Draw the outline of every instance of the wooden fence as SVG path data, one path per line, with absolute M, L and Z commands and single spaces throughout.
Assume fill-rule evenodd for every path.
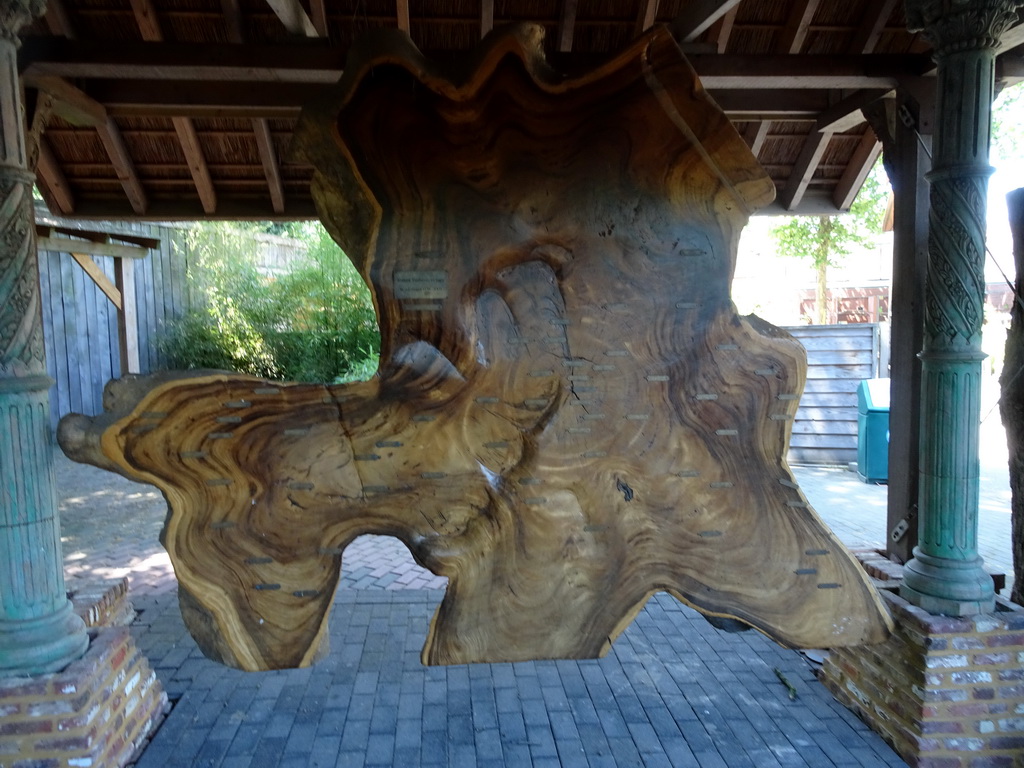
M 102 391 L 107 381 L 122 374 L 121 333 L 118 322 L 118 309 L 78 261 L 67 251 L 41 250 L 39 254 L 40 286 L 48 372 L 55 383 L 51 389 L 51 419 L 54 426 L 60 417 L 71 412 L 94 414 L 102 412 Z M 188 257 L 184 229 L 148 224 L 71 223 L 37 212 L 37 223 L 54 224 L 69 230 L 108 235 L 113 240 L 120 236 L 151 238 L 157 245 L 143 258 L 125 259 L 124 270 L 130 270 L 134 285 L 134 301 L 126 313 L 129 318 L 134 315 L 138 355 L 135 367 L 144 374 L 164 366 L 156 339 L 165 324 L 184 313 L 191 304 L 187 282 Z M 118 283 L 114 256 L 92 255 L 90 260 L 110 284 Z M 52 237 L 47 244 L 57 242 Z
M 805 325 L 784 328 L 802 342 L 807 350 L 808 362 L 807 382 L 794 422 L 788 460 L 792 463 L 817 464 L 846 464 L 857 460 L 858 399 L 857 388 L 862 380 L 888 376 L 887 332 L 878 323 L 837 325 Z
M 51 420 L 54 427 L 61 416 L 73 412 L 95 415 L 102 412 L 102 393 L 107 380 L 121 376 L 123 371 L 147 373 L 167 367 L 157 341 L 166 324 L 182 315 L 194 304 L 187 278 L 191 255 L 185 226 L 170 224 L 77 222 L 56 217 L 37 207 L 37 229 L 68 236 L 67 249 L 92 251 L 92 255 L 77 261 L 68 250 L 57 250 L 66 242 L 58 237 L 40 237 L 39 264 L 41 295 L 48 373 L 55 383 L 51 390 Z M 271 273 L 287 267 L 286 262 L 300 253 L 294 241 L 269 235 L 254 235 L 254 246 L 259 262 Z M 121 347 L 126 333 L 119 325 L 119 310 L 97 282 L 105 283 L 107 291 L 128 284 L 124 292 L 126 308 L 121 319 L 136 340 L 131 356 L 131 364 L 125 367 Z M 145 242 L 152 246 L 143 258 L 123 258 L 122 267 L 128 279 L 118 280 L 115 257 L 99 254 L 105 243 L 123 251 L 126 237 L 129 242 Z M 91 278 L 82 262 L 96 273 Z

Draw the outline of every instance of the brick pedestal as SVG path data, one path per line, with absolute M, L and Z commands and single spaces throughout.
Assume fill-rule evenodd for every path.
M 138 650 L 126 627 L 120 626 L 134 614 L 127 598 L 127 579 L 80 586 L 72 592 L 73 607 L 92 626 L 87 654 L 58 673 L 21 677 L 0 677 L 0 768 L 120 768 L 128 763 L 162 720 L 168 709 L 167 697 L 145 657 Z
M 82 618 L 87 628 L 129 626 L 137 615 L 129 599 L 129 583 L 126 576 L 119 579 L 79 583 L 73 580 L 67 583 L 68 595 L 75 613 Z
M 881 593 L 895 620 L 896 632 L 884 645 L 833 650 L 821 671 L 822 680 L 839 701 L 856 712 L 912 766 L 919 768 L 1009 768 L 1024 766 L 1024 609 L 998 597 L 995 612 L 961 619 L 932 615 L 910 604 L 889 590 Z

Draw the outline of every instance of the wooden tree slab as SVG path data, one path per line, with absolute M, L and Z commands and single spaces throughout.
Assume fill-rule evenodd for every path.
M 163 539 L 177 571 L 187 624 L 207 654 L 248 670 L 308 664 L 321 650 L 344 547 L 361 533 L 391 534 L 405 542 L 419 563 L 451 580 L 422 652 L 426 664 L 600 656 L 655 591 L 667 591 L 707 614 L 750 624 L 786 645 L 819 647 L 876 642 L 886 637 L 890 621 L 862 570 L 809 507 L 783 459 L 804 378 L 805 352 L 793 338 L 755 318 L 738 318 L 728 295 L 738 236 L 751 211 L 773 199 L 773 186 L 663 29 L 653 31 L 600 69 L 576 79 L 559 79 L 544 63 L 540 28 L 527 25 L 491 35 L 466 72 L 445 72 L 424 60 L 403 35 L 371 38 L 355 54 L 331 99 L 306 110 L 298 135 L 300 154 L 317 168 L 316 193 L 323 219 L 372 287 L 383 336 L 381 372 L 370 382 L 346 386 L 291 385 L 224 374 L 114 382 L 106 416 L 62 421 L 61 440 L 67 453 L 161 487 L 171 507 Z

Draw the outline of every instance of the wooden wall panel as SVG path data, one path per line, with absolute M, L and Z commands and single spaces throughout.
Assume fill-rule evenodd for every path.
M 808 359 L 807 383 L 794 420 L 793 433 L 787 458 L 790 463 L 811 464 L 846 464 L 857 460 L 858 384 L 865 379 L 887 376 L 887 363 L 884 359 L 881 337 L 883 330 L 878 324 L 848 324 L 844 325 L 807 325 L 787 327 L 788 331 L 801 341 L 807 351 Z
M 54 427 L 61 416 L 71 412 L 102 413 L 102 391 L 107 381 L 120 375 L 117 317 L 116 309 L 68 253 L 40 251 L 39 262 L 48 373 L 55 383 L 51 390 L 51 422 Z M 173 238 L 183 245 L 183 232 L 177 228 L 138 224 L 98 224 L 95 228 L 161 239 L 161 246 L 144 259 L 133 260 L 129 266 L 134 270 L 140 351 L 140 370 L 144 373 L 160 370 L 165 362 L 157 349 L 157 338 L 164 323 L 181 315 L 189 306 L 189 290 L 186 284 L 187 255 L 183 248 L 171 248 Z M 109 278 L 114 279 L 114 259 L 95 255 L 94 260 Z

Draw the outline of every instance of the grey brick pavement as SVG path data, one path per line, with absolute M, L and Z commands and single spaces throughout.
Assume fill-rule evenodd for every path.
M 665 766 L 750 768 L 905 765 L 875 734 L 834 700 L 816 680 L 812 666 L 798 653 L 784 650 L 755 632 L 728 634 L 715 630 L 696 613 L 664 594 L 653 598 L 605 659 L 423 668 L 418 656 L 430 618 L 442 591 L 376 589 L 340 590 L 331 621 L 331 655 L 312 669 L 247 674 L 205 660 L 182 626 L 173 594 L 158 594 L 135 600 L 141 614 L 133 633 L 177 705 L 138 762 L 138 768 L 293 766 Z M 779 669 L 799 692 L 792 702 L 773 670 Z
M 829 696 L 802 655 L 778 647 L 755 632 L 733 635 L 716 631 L 697 614 L 664 594 L 653 598 L 605 659 L 424 668 L 418 658 L 431 615 L 441 598 L 445 581 L 416 566 L 404 546 L 389 537 L 360 537 L 345 551 L 341 584 L 331 620 L 331 654 L 313 669 L 244 674 L 205 660 L 181 624 L 171 568 L 156 538 L 164 516 L 164 501 L 154 490 L 57 458 L 66 570 L 72 590 L 77 580 L 129 575 L 138 616 L 132 632 L 176 705 L 138 762 L 139 768 L 186 766 L 253 768 L 257 766 L 666 766 L 744 768 L 904 765 L 882 740 Z M 885 534 L 885 487 L 862 484 L 853 473 L 835 468 L 797 468 L 795 472 L 811 503 L 849 546 L 879 545 Z M 1008 495 L 1004 464 L 990 456 L 983 464 L 980 542 L 992 570 L 1010 570 Z M 799 689 L 793 702 L 774 672 L 776 667 Z

